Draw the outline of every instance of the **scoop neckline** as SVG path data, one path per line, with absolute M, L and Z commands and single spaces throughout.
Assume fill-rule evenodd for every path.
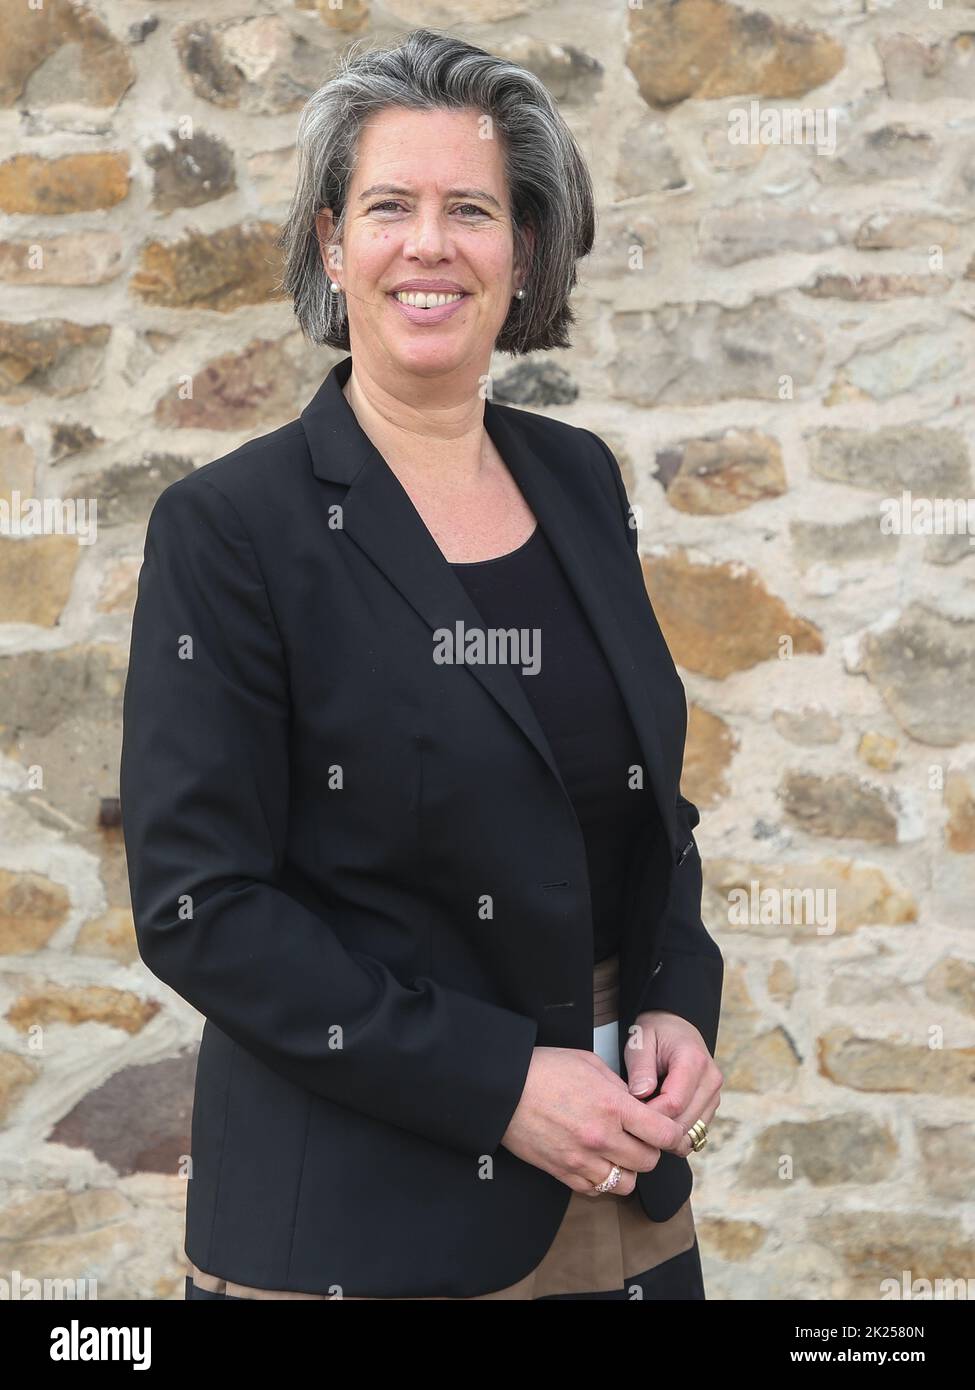
M 523 543 L 514 549 L 498 556 L 490 557 L 484 560 L 469 562 L 450 562 L 452 568 L 476 568 L 494 564 L 511 558 L 519 554 L 529 546 L 539 533 L 540 527 L 537 521 L 534 529 Z

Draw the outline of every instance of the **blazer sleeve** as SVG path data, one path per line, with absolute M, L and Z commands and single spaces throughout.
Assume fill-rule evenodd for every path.
M 724 970 L 722 953 L 702 921 L 703 876 L 701 859 L 693 833 L 701 818 L 698 808 L 678 792 L 676 800 L 677 823 L 684 842 L 678 846 L 680 861 L 675 868 L 665 909 L 659 967 L 645 984 L 636 1013 L 657 1010 L 674 1013 L 692 1023 L 701 1034 L 713 1058 L 716 1048 Z M 599 445 L 605 457 L 623 516 L 625 529 L 634 554 L 639 561 L 638 534 L 618 463 L 607 444 L 590 431 L 586 431 Z
M 134 613 L 124 698 L 120 785 L 122 824 L 138 948 L 147 967 L 233 1040 L 295 1086 L 465 1153 L 488 1154 L 497 1148 L 521 1097 L 537 1033 L 537 1021 L 423 977 L 399 980 L 382 961 L 344 946 L 328 922 L 276 886 L 286 848 L 289 796 L 289 695 L 286 658 L 254 548 L 232 503 L 211 482 L 192 474 L 162 491 L 150 515 Z

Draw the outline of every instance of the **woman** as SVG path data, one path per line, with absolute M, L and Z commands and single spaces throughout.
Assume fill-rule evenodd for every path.
M 186 1229 L 187 1298 L 704 1298 L 686 1155 L 703 1144 L 723 1080 L 713 1061 L 722 981 L 722 957 L 702 924 L 696 808 L 678 793 L 687 712 L 684 693 L 647 599 L 618 464 L 591 432 L 485 400 L 492 353 L 566 347 L 576 263 L 593 245 L 592 186 L 577 147 L 542 84 L 528 72 L 450 37 L 420 29 L 397 48 L 350 57 L 302 113 L 298 186 L 285 232 L 286 280 L 302 330 L 315 342 L 348 350 L 300 417 L 167 487 L 149 517 L 125 695 L 120 797 L 137 936 L 146 965 L 206 1016 L 197 1069 Z

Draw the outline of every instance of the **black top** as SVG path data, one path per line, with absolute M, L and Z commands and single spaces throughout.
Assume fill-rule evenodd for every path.
M 451 564 L 487 627 L 533 629 L 535 659 L 526 673 L 520 663 L 513 667 L 546 735 L 581 826 L 586 847 L 592 901 L 595 963 L 618 951 L 622 918 L 624 873 L 637 833 L 650 813 L 645 776 L 642 789 L 630 788 L 632 766 L 643 767 L 643 755 L 615 679 L 589 621 L 539 525 L 527 541 L 510 553 L 484 561 Z

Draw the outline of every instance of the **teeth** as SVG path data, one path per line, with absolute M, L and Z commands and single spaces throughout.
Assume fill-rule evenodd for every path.
M 424 292 L 406 291 L 404 292 L 397 292 L 394 296 L 399 302 L 420 308 L 428 308 L 437 307 L 458 300 L 464 296 L 460 293 L 453 293 L 449 294 L 439 293 L 424 294 Z

